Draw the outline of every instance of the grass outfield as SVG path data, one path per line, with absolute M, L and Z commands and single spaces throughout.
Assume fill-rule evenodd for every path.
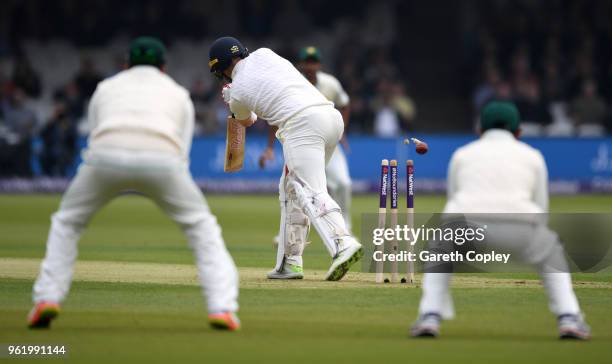
M 63 306 L 62 314 L 51 331 L 30 331 L 25 328 L 25 317 L 29 308 L 32 282 L 43 254 L 50 214 L 58 207 L 59 196 L 0 196 L 0 343 L 61 343 L 69 346 L 69 362 L 168 362 L 171 356 L 174 362 L 198 361 L 210 363 L 272 361 L 299 363 L 326 362 L 385 362 L 391 360 L 464 363 L 569 362 L 607 363 L 612 355 L 612 274 L 576 274 L 576 291 L 594 332 L 594 339 L 587 343 L 563 342 L 556 340 L 555 320 L 547 311 L 545 296 L 534 275 L 460 275 L 452 288 L 459 317 L 443 325 L 443 337 L 436 341 L 409 340 L 406 329 L 415 317 L 420 290 L 410 287 L 374 285 L 370 275 L 351 272 L 345 281 L 336 283 L 320 281 L 330 259 L 317 237 L 305 252 L 307 280 L 287 282 L 271 282 L 264 279 L 264 273 L 275 263 L 271 239 L 278 225 L 278 202 L 274 196 L 209 196 L 209 202 L 222 226 L 227 244 L 241 271 L 241 318 L 245 329 L 238 333 L 217 333 L 208 328 L 190 252 L 180 230 L 145 199 L 133 196 L 115 200 L 96 217 L 82 239 L 72 292 Z M 552 198 L 552 211 L 585 212 L 612 212 L 612 196 L 569 196 Z M 355 231 L 359 229 L 359 213 L 376 212 L 376 196 L 357 196 L 353 203 Z M 440 211 L 445 199 L 435 196 L 417 196 L 417 210 L 422 211 Z

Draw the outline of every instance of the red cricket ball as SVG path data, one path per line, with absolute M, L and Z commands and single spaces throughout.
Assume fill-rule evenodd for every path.
M 427 153 L 428 151 L 428 146 L 426 143 L 422 142 L 416 144 L 416 152 L 421 155 Z

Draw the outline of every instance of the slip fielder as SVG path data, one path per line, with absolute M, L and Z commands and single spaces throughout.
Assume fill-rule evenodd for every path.
M 267 48 L 261 48 L 251 53 L 236 39 L 231 37 L 221 37 L 212 44 L 209 54 L 209 70 L 218 78 L 232 84 L 223 88 L 223 96 L 235 118 L 228 117 L 249 128 L 259 116 L 278 129 L 276 136 L 282 144 L 285 166 L 279 186 L 279 197 L 281 204 L 281 215 L 277 271 L 290 270 L 294 267 L 301 268 L 301 256 L 307 238 L 309 222 L 313 224 L 333 260 L 324 279 L 334 281 L 342 278 L 351 266 L 363 256 L 363 249 L 347 228 L 340 208 L 327 192 L 325 167 L 343 133 L 343 117 L 326 98 L 288 61 Z
M 79 237 L 93 215 L 111 200 L 127 190 L 134 190 L 151 199 L 170 217 L 181 226 L 195 255 L 201 285 L 207 299 L 210 324 L 217 329 L 238 330 L 240 323 L 235 313 L 238 309 L 238 277 L 236 267 L 224 244 L 220 228 L 189 172 L 188 159 L 194 127 L 194 107 L 188 92 L 165 74 L 165 46 L 156 38 L 142 37 L 132 42 L 129 54 L 129 68 L 99 84 L 90 102 L 88 117 L 93 126 L 84 160 L 64 196 L 58 211 L 54 214 L 48 238 L 46 254 L 33 290 L 34 307 L 29 317 L 29 326 L 33 328 L 48 327 L 59 312 L 59 305 L 68 293 L 72 278 Z
M 350 112 L 349 97 L 338 80 L 333 76 L 321 70 L 321 53 L 316 47 L 310 46 L 300 50 L 298 57 L 298 68 L 307 79 L 339 110 L 343 118 L 345 130 L 348 124 Z M 347 229 L 351 232 L 351 216 L 350 211 L 352 183 L 345 154 L 342 147 L 342 143 L 339 143 L 328 162 L 325 170 L 328 192 L 341 208 Z M 277 254 L 276 269 L 269 272 L 267 276 L 271 279 L 294 279 L 303 277 L 303 262 L 301 257 L 287 256 Z M 266 161 L 275 158 L 273 149 L 275 128 L 270 128 L 269 145 L 260 158 L 260 165 L 264 165 Z M 289 242 L 288 245 L 305 243 L 301 242 Z M 282 265 L 282 259 L 286 260 L 287 268 Z M 291 239 L 295 236 L 291 235 L 287 239 Z M 345 135 L 342 140 L 347 140 Z M 278 236 L 274 240 L 278 242 Z M 279 266 L 283 269 L 278 270 Z M 299 250 L 303 251 L 303 247 Z
M 538 271 L 548 297 L 550 309 L 557 317 L 560 338 L 585 339 L 590 338 L 590 329 L 584 322 L 578 302 L 574 293 L 563 248 L 556 233 L 550 230 L 543 218 L 548 211 L 548 180 L 545 160 L 539 151 L 518 140 L 520 116 L 515 106 L 511 102 L 492 101 L 482 109 L 480 120 L 482 134 L 480 139 L 458 149 L 453 155 L 449 164 L 447 188 L 448 199 L 443 212 L 449 214 L 481 214 L 475 219 L 487 219 L 486 213 L 504 214 L 503 221 L 496 221 L 494 215 L 489 216 L 494 223 L 488 225 L 485 241 L 489 247 L 497 247 L 514 252 Z M 451 274 L 444 272 L 428 272 L 424 274 L 418 321 L 411 327 L 411 335 L 417 337 L 438 337 L 441 320 L 454 318 L 454 308 L 449 289 Z

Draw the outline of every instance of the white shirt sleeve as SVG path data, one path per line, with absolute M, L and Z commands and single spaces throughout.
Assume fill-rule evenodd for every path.
M 536 179 L 534 188 L 533 199 L 536 204 L 541 207 L 543 212 L 548 212 L 549 205 L 548 182 L 548 175 L 546 163 L 541 153 L 537 152 L 538 159 L 537 164 Z
M 87 115 L 87 119 L 89 126 L 90 130 L 94 130 L 98 123 L 96 112 L 97 114 L 97 104 L 99 96 L 100 91 L 100 87 L 98 86 L 89 101 Z
M 335 105 L 337 108 L 341 108 L 346 107 L 349 103 L 350 99 L 348 95 L 344 89 L 343 88 L 340 82 L 336 79 L 336 86 L 337 90 L 335 99 L 333 101 Z
M 253 115 L 250 109 L 245 105 L 232 96 L 229 105 L 231 111 L 234 115 L 236 119 L 240 120 L 253 119 Z
M 190 152 L 193 136 L 195 120 L 195 111 L 193 103 L 189 96 L 187 99 L 185 105 L 185 112 L 184 116 L 185 118 L 182 133 L 182 138 L 184 150 L 184 156 L 187 161 L 189 158 Z

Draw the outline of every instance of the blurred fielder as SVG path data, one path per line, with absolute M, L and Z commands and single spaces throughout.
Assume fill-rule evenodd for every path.
M 481 112 L 481 138 L 457 150 L 451 158 L 448 174 L 448 200 L 443 213 L 504 213 L 504 222 L 494 224 L 502 229 L 488 229 L 486 239 L 488 246 L 497 246 L 517 252 L 528 263 L 537 269 L 547 293 L 550 309 L 557 317 L 560 338 L 586 339 L 590 338 L 590 329 L 584 322 L 578 302 L 573 290 L 564 251 L 557 235 L 548 228 L 545 221 L 536 221 L 536 215 L 548 212 L 548 181 L 546 164 L 540 152 L 517 139 L 519 134 L 519 113 L 513 103 L 494 101 L 486 105 Z M 419 318 L 410 331 L 416 337 L 438 336 L 441 319 L 450 319 L 454 317 L 454 309 L 449 290 L 451 273 L 425 273 L 423 279 L 423 292 L 419 309 Z M 509 221 L 511 215 L 517 221 Z M 507 234 L 511 234 L 512 239 L 507 239 Z M 524 219 L 527 213 L 530 221 Z
M 35 305 L 29 317 L 29 326 L 33 328 L 48 327 L 59 311 L 59 303 L 67 296 L 72 278 L 79 237 L 93 215 L 108 202 L 123 192 L 133 190 L 153 200 L 164 212 L 181 226 L 194 252 L 201 285 L 208 302 L 209 321 L 213 328 L 238 330 L 240 323 L 235 313 L 238 309 L 238 277 L 236 267 L 224 244 L 220 228 L 189 172 L 188 161 L 194 124 L 194 108 L 187 91 L 165 74 L 165 46 L 156 38 L 142 37 L 133 41 L 129 55 L 129 68 L 99 84 L 90 102 L 88 116 L 93 126 L 83 164 L 63 197 L 59 210 L 53 215 L 46 253 L 33 293 Z
M 216 77 L 231 83 L 223 89 L 223 96 L 233 115 L 228 118 L 249 128 L 259 116 L 278 129 L 276 136 L 282 144 L 285 166 L 279 186 L 279 197 L 281 204 L 281 215 L 277 271 L 301 272 L 303 249 L 308 235 L 309 221 L 315 227 L 333 260 L 324 279 L 335 281 L 341 279 L 352 265 L 363 256 L 363 248 L 350 233 L 346 225 L 340 208 L 327 192 L 325 167 L 343 133 L 343 117 L 326 98 L 288 61 L 267 48 L 261 48 L 251 53 L 235 38 L 224 37 L 216 40 L 211 47 L 209 55 L 209 68 Z
M 338 80 L 333 76 L 321 71 L 321 58 L 319 50 L 314 47 L 306 47 L 300 50 L 298 67 L 302 73 L 328 100 L 333 102 L 335 107 L 339 110 L 343 118 L 345 130 L 348 124 L 350 111 L 349 104 L 349 97 Z M 351 232 L 351 217 L 350 210 L 352 182 L 350 176 L 347 161 L 341 143 L 347 139 L 345 134 L 333 153 L 325 169 L 328 192 L 341 208 L 347 229 Z M 276 267 L 283 267 L 281 270 L 274 269 L 267 274 L 269 279 L 303 279 L 303 267 L 302 257 L 287 256 L 277 254 Z M 266 161 L 274 159 L 273 148 L 276 128 L 271 127 L 270 131 L 268 147 L 260 158 L 260 165 L 264 165 Z M 304 244 L 304 242 L 288 242 L 287 245 Z M 287 269 L 282 264 L 282 259 L 286 259 Z M 274 239 L 278 243 L 278 236 Z M 292 239 L 293 235 L 287 238 Z

